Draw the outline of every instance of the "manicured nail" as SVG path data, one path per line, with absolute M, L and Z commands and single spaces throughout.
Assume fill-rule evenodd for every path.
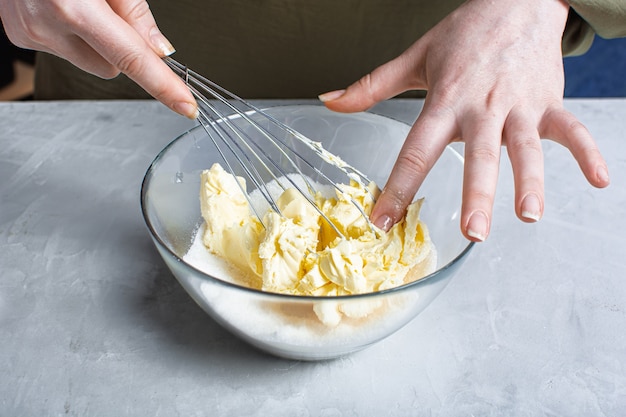
M 198 117 L 199 113 L 197 106 L 195 104 L 187 102 L 177 102 L 179 103 L 174 103 L 173 108 L 176 112 L 187 117 L 191 119 L 195 119 Z
M 542 215 L 541 202 L 537 195 L 533 193 L 531 193 L 525 196 L 521 204 L 521 216 L 526 219 L 534 221 L 539 221 Z
M 467 224 L 467 235 L 481 242 L 485 240 L 488 234 L 489 221 L 487 216 L 484 212 L 480 211 L 476 211 L 471 215 Z
M 382 215 L 378 217 L 377 217 L 374 222 L 373 222 L 375 226 L 387 232 L 390 230 L 393 225 L 393 221 L 391 217 L 387 215 Z
M 337 99 L 343 95 L 346 91 L 345 89 L 341 89 L 343 90 L 338 90 L 329 92 L 322 94 L 321 93 L 318 97 L 320 101 L 325 102 L 331 101 Z
M 152 43 L 155 48 L 164 56 L 170 56 L 175 52 L 175 48 L 173 46 L 158 29 L 155 27 L 151 29 L 149 36 Z

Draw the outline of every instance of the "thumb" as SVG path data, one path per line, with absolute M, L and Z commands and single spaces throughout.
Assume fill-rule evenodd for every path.
M 418 79 L 417 74 L 408 58 L 406 53 L 380 66 L 351 85 L 347 89 L 328 92 L 317 96 L 327 108 L 334 111 L 347 113 L 367 110 L 378 103 L 410 89 L 420 88 L 421 84 Z

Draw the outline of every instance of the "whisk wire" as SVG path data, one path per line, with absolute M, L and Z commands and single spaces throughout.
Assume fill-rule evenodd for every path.
M 339 186 L 284 139 L 272 133 L 249 115 L 257 115 L 274 125 L 311 150 L 326 163 L 338 169 L 369 192 L 367 185 L 371 182 L 365 175 L 338 157 L 325 150 L 319 142 L 312 141 L 301 133 L 236 95 L 171 58 L 167 57 L 163 60 L 186 84 L 198 102 L 199 112 L 198 120 L 217 149 L 229 172 L 236 173 L 221 147 L 224 146 L 231 152 L 242 169 L 273 210 L 280 214 L 280 211 L 256 165 L 260 165 L 281 188 L 286 188 L 282 181 L 286 180 L 311 204 L 339 236 L 343 236 L 336 226 L 317 205 L 311 196 L 316 194 L 316 190 L 287 151 L 291 152 L 294 156 L 341 193 L 345 193 Z M 303 181 L 309 192 L 304 191 L 275 159 L 269 155 L 262 145 L 250 137 L 248 133 L 234 123 L 232 118 L 240 118 L 260 134 L 263 139 L 269 144 Z M 259 221 L 264 225 L 262 217 L 241 184 L 237 181 L 240 188 Z M 350 197 L 351 202 L 358 209 L 369 225 L 371 230 L 376 231 L 360 204 Z M 220 103 L 227 108 L 230 116 L 216 107 Z M 274 166 L 272 170 L 267 164 Z M 243 106 L 243 110 L 236 105 Z

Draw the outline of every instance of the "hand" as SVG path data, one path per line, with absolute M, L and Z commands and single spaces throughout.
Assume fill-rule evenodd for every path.
M 52 0 L 0 0 L 0 15 L 9 39 L 18 46 L 50 53 L 66 59 L 81 69 L 105 79 L 116 77 L 121 72 L 127 75 L 154 97 L 178 113 L 194 118 L 197 111 L 196 102 L 186 86 L 166 65 L 161 58 L 174 52 L 172 45 L 160 32 L 145 0 L 96 0 L 74 1 Z
M 344 90 L 324 94 L 319 97 L 332 110 L 344 112 L 362 111 L 381 101 L 410 89 L 428 89 L 423 109 L 410 131 L 387 183 L 373 210 L 371 218 L 376 225 L 386 230 L 401 218 L 425 177 L 449 142 L 462 140 L 466 143 L 461 229 L 465 236 L 472 241 L 483 241 L 489 234 L 493 204 L 498 174 L 501 145 L 505 145 L 512 164 L 515 184 L 515 211 L 521 221 L 534 222 L 542 217 L 544 205 L 543 159 L 540 138 L 549 138 L 569 148 L 589 182 L 596 187 L 606 187 L 609 182 L 606 164 L 589 132 L 575 117 L 563 108 L 564 79 L 561 50 L 561 40 L 569 9 L 565 2 L 558 0 L 534 0 L 521 2 L 517 0 L 470 0 L 449 15 L 397 58 L 381 66 Z

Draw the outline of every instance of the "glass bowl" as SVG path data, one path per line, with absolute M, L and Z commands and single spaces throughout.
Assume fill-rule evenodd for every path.
M 421 212 L 437 251 L 437 268 L 430 275 L 400 287 L 373 293 L 336 297 L 299 296 L 270 293 L 235 284 L 205 273 L 183 260 L 202 222 L 199 200 L 200 172 L 216 162 L 223 162 L 208 136 L 200 126 L 182 134 L 161 151 L 149 168 L 143 181 L 141 193 L 142 212 L 154 244 L 172 273 L 194 300 L 214 319 L 237 336 L 260 349 L 277 356 L 300 360 L 320 360 L 338 357 L 363 349 L 391 335 L 413 319 L 440 294 L 447 284 L 459 271 L 473 244 L 464 238 L 459 227 L 463 170 L 463 158 L 452 146 L 448 146 L 421 187 L 417 197 L 426 197 Z M 273 106 L 265 110 L 274 117 L 300 131 L 366 174 L 380 186 L 384 185 L 410 127 L 402 122 L 371 113 L 345 114 L 330 112 L 324 106 Z M 334 308 L 337 302 L 350 309 L 367 308 L 373 312 L 361 318 L 343 318 L 337 326 L 326 326 L 317 319 L 312 308 Z

